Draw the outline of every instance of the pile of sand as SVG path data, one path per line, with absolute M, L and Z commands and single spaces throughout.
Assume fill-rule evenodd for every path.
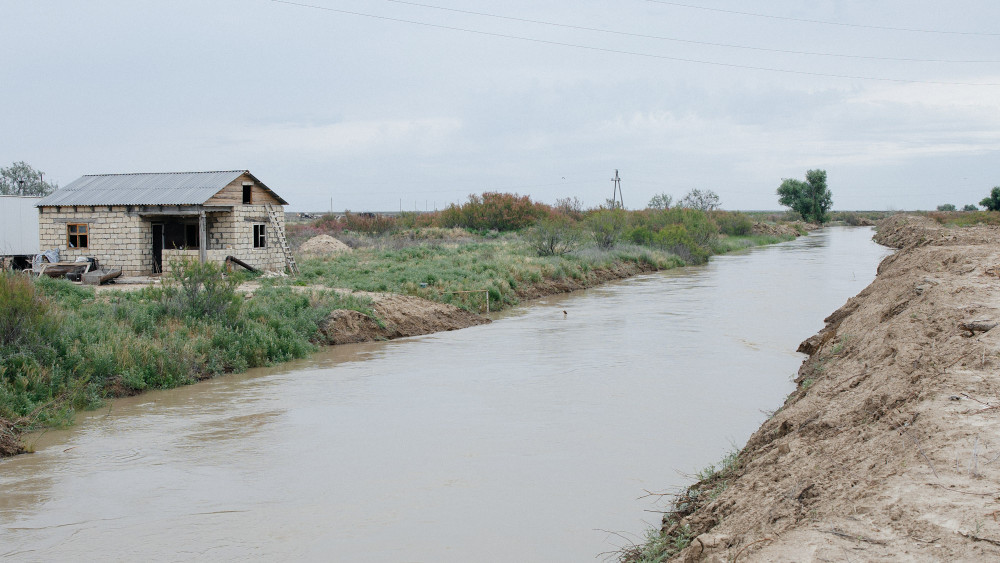
M 803 233 L 795 227 L 802 225 L 807 230 L 812 230 L 819 227 L 802 222 L 788 223 L 766 223 L 758 222 L 753 225 L 751 232 L 755 235 L 788 236 L 793 236 L 798 237 Z
M 299 251 L 305 254 L 319 254 L 326 255 L 337 254 L 345 252 L 351 252 L 352 250 L 348 245 L 328 235 L 322 234 L 311 238 L 300 246 Z

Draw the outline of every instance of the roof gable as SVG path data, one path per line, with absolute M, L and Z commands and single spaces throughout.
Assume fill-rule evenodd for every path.
M 203 204 L 228 185 L 244 174 L 249 175 L 258 185 L 272 194 L 283 206 L 288 203 L 245 170 L 229 171 L 168 173 L 148 173 L 89 175 L 83 176 L 39 201 L 37 206 L 86 205 L 198 205 Z

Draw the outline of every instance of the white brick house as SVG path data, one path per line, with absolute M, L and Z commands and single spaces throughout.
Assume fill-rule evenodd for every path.
M 121 268 L 125 276 L 156 274 L 168 269 L 172 259 L 185 257 L 222 263 L 227 256 L 233 256 L 261 270 L 284 271 L 287 257 L 277 235 L 284 234 L 284 200 L 246 170 L 210 172 L 116 174 L 84 176 L 38 201 L 40 250 L 60 249 L 60 260 L 71 261 L 81 256 L 94 257 L 106 268 Z M 273 219 L 267 209 L 275 211 Z

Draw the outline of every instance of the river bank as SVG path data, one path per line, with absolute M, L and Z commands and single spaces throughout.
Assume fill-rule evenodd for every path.
M 490 322 L 476 312 L 502 309 L 530 299 L 582 289 L 648 272 L 685 265 L 684 259 L 664 249 L 627 244 L 608 250 L 585 249 L 572 255 L 539 257 L 518 239 L 457 244 L 425 243 L 407 244 L 400 248 L 378 248 L 302 261 L 302 274 L 298 279 L 276 278 L 258 280 L 251 291 L 238 294 L 238 275 L 228 280 L 197 264 L 181 268 L 173 282 L 136 291 L 96 291 L 57 280 L 39 280 L 36 284 L 5 273 L 0 281 L 2 304 L 15 319 L 14 340 L 5 340 L 0 359 L 0 457 L 24 452 L 19 436 L 29 429 L 70 424 L 75 410 L 96 408 L 107 398 L 136 395 L 147 389 L 166 389 L 227 373 L 303 358 L 321 345 L 385 340 L 469 327 Z M 734 237 L 720 235 L 714 240 L 717 253 L 788 240 L 804 232 L 802 227 L 782 226 L 787 232 Z
M 985 560 L 1000 557 L 1000 440 L 1000 384 L 995 375 L 1000 353 L 1000 332 L 986 329 L 1000 320 L 998 276 L 1000 272 L 1000 230 L 990 227 L 944 228 L 925 218 L 894 216 L 880 223 L 876 241 L 900 249 L 881 263 L 876 280 L 826 319 L 826 327 L 798 348 L 808 356 L 797 373 L 797 388 L 741 449 L 677 496 L 659 531 L 651 533 L 648 543 L 623 553 L 623 561 L 657 561 L 670 555 L 680 561 L 729 561 L 892 560 Z
M 872 230 L 831 227 L 790 242 L 716 257 L 704 266 L 647 274 L 581 291 L 544 297 L 493 316 L 492 324 L 400 340 L 322 347 L 302 359 L 118 400 L 76 415 L 74 426 L 25 436 L 36 453 L 0 461 L 0 541 L 8 554 L 45 553 L 50 560 L 113 553 L 122 558 L 146 560 L 184 557 L 183 553 L 211 553 L 220 558 L 319 559 L 332 552 L 344 561 L 471 561 L 487 553 L 497 561 L 602 561 L 624 541 L 604 529 L 635 539 L 659 516 L 643 511 L 658 508 L 643 493 L 686 484 L 687 478 L 662 468 L 698 469 L 719 458 L 731 442 L 743 444 L 764 419 L 759 409 L 774 408 L 794 387 L 789 378 L 802 360 L 794 350 L 803 337 L 822 328 L 822 318 L 868 285 L 887 250 L 871 242 Z

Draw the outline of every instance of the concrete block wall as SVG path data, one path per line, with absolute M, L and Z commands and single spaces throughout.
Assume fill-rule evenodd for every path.
M 100 206 L 92 208 L 88 206 L 74 211 L 64 208 L 57 212 L 52 208 L 43 208 L 39 216 L 39 242 L 41 251 L 59 248 L 61 261 L 72 261 L 79 257 L 95 257 L 105 268 L 121 268 L 125 276 L 148 275 L 152 269 L 151 234 L 150 225 L 136 214 L 127 214 L 124 206 Z M 67 226 L 73 223 L 88 225 L 88 248 L 69 248 Z
M 209 225 L 209 250 L 225 250 L 223 257 L 231 255 L 260 270 L 283 272 L 285 268 L 285 258 L 274 227 L 271 223 L 264 205 L 239 205 L 234 207 L 233 213 L 215 215 Z M 253 248 L 253 228 L 255 224 L 265 224 L 265 248 Z M 284 212 L 277 206 L 279 228 L 284 232 Z
M 173 264 L 187 260 L 195 262 L 200 261 L 200 251 L 196 249 L 190 250 L 165 249 L 162 251 L 163 271 L 163 277 L 169 276 L 173 268 Z M 223 265 L 227 256 L 231 254 L 225 250 L 215 250 L 209 249 L 207 252 L 207 260 L 216 264 Z
M 39 216 L 39 234 L 40 250 L 60 249 L 60 260 L 71 261 L 80 256 L 96 257 L 104 268 L 121 268 L 125 276 L 149 275 L 153 270 L 152 247 L 152 222 L 143 218 L 134 210 L 130 212 L 123 206 L 80 207 L 76 212 L 66 208 L 43 208 Z M 234 256 L 258 269 L 283 272 L 286 268 L 284 253 L 264 205 L 236 205 L 232 213 L 211 213 L 207 215 L 208 252 L 210 260 L 222 263 L 228 255 Z M 88 228 L 88 248 L 68 248 L 67 225 L 72 223 L 86 224 Z M 266 224 L 266 247 L 253 248 L 253 224 Z M 196 259 L 198 250 L 183 251 L 164 248 L 163 253 L 163 265 L 166 272 L 169 253 L 194 253 Z M 284 211 L 278 206 L 278 226 L 284 233 Z

